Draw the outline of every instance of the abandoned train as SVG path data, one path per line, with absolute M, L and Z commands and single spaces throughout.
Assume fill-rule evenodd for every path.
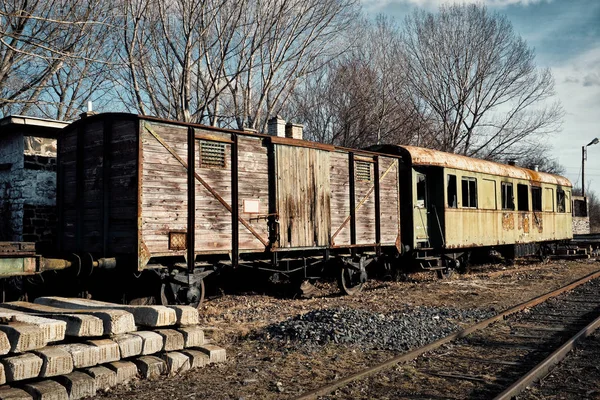
M 128 114 L 89 115 L 61 129 L 58 139 L 56 207 L 58 211 L 58 228 L 53 249 L 42 256 L 40 270 L 70 268 L 94 295 L 110 287 L 117 291 L 143 288 L 156 294 L 160 302 L 198 304 L 204 296 L 204 279 L 215 270 L 244 267 L 306 278 L 334 263 L 342 291 L 351 294 L 362 288 L 370 265 L 375 264 L 395 273 L 416 269 L 437 270 L 442 275 L 467 263 L 472 251 L 495 249 L 508 258 L 530 254 L 547 255 L 556 243 L 572 238 L 571 183 L 564 177 L 417 147 L 385 145 L 365 150 L 344 148 L 302 140 L 298 126 L 275 119 L 269 122 L 269 134 L 228 130 Z M 122 279 L 126 276 L 141 277 L 139 281 Z M 118 290 L 117 282 L 128 282 Z

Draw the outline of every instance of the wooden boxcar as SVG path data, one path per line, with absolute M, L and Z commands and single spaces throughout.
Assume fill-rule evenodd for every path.
M 72 253 L 83 265 L 102 266 L 129 272 L 153 270 L 160 276 L 162 302 L 197 303 L 203 295 L 203 278 L 218 266 L 250 266 L 283 273 L 306 272 L 307 267 L 335 255 L 344 260 L 341 270 L 343 287 L 348 292 L 359 289 L 366 278 L 365 267 L 369 260 L 383 254 L 397 254 L 401 251 L 399 183 L 399 156 L 347 149 L 302 140 L 181 123 L 127 114 L 101 114 L 83 118 L 65 128 L 58 142 L 58 166 L 59 248 L 62 254 Z
M 386 145 L 377 147 L 378 151 L 400 156 L 402 160 L 400 173 L 402 198 L 402 238 L 408 255 L 422 264 L 437 265 L 441 262 L 456 267 L 467 261 L 471 250 L 483 250 L 496 249 L 509 259 L 519 256 L 537 254 L 543 257 L 550 251 L 552 245 L 572 238 L 571 192 L 572 186 L 568 179 L 559 176 L 518 167 L 418 147 Z

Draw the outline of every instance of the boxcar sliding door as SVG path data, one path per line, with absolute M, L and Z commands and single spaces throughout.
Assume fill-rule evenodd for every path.
M 276 201 L 279 225 L 279 247 L 316 247 L 328 246 L 331 230 L 330 201 L 330 152 L 311 148 L 282 145 L 275 145 L 277 197 Z

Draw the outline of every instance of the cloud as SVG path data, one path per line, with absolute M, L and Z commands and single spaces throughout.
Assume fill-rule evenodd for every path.
M 562 132 L 550 138 L 550 143 L 554 149 L 554 156 L 558 158 L 559 162 L 567 168 L 566 176 L 574 182 L 580 183 L 581 147 L 589 142 L 595 137 L 599 137 L 600 115 L 597 111 L 600 107 L 600 46 L 598 45 L 574 57 L 563 60 L 559 65 L 553 66 L 552 70 L 556 80 L 556 91 L 566 112 Z M 586 185 L 589 184 L 588 188 L 600 194 L 600 146 L 595 146 L 589 149 L 586 170 Z
M 600 73 L 591 73 L 583 77 L 583 86 L 589 87 L 590 86 L 600 86 Z
M 490 7 L 502 8 L 512 5 L 521 5 L 526 6 L 545 2 L 549 3 L 554 0 L 362 0 L 363 5 L 370 11 L 384 8 L 391 5 L 407 5 L 428 8 L 436 8 L 444 4 L 464 3 L 475 4 L 483 4 Z

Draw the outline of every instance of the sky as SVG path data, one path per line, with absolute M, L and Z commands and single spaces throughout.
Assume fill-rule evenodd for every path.
M 587 145 L 596 137 L 600 138 L 600 0 L 468 0 L 465 2 L 485 4 L 490 10 L 505 14 L 512 23 L 515 30 L 536 51 L 536 60 L 539 67 L 551 69 L 555 80 L 556 97 L 560 100 L 566 113 L 561 131 L 549 138 L 553 156 L 567 169 L 565 175 L 575 186 L 581 186 L 581 178 L 582 146 Z M 361 0 L 366 13 L 373 15 L 382 13 L 394 18 L 402 25 L 403 18 L 417 7 L 435 11 L 441 4 L 454 2 L 450 0 Z M 587 147 L 588 155 L 585 170 L 586 192 L 590 189 L 600 196 L 600 144 Z

